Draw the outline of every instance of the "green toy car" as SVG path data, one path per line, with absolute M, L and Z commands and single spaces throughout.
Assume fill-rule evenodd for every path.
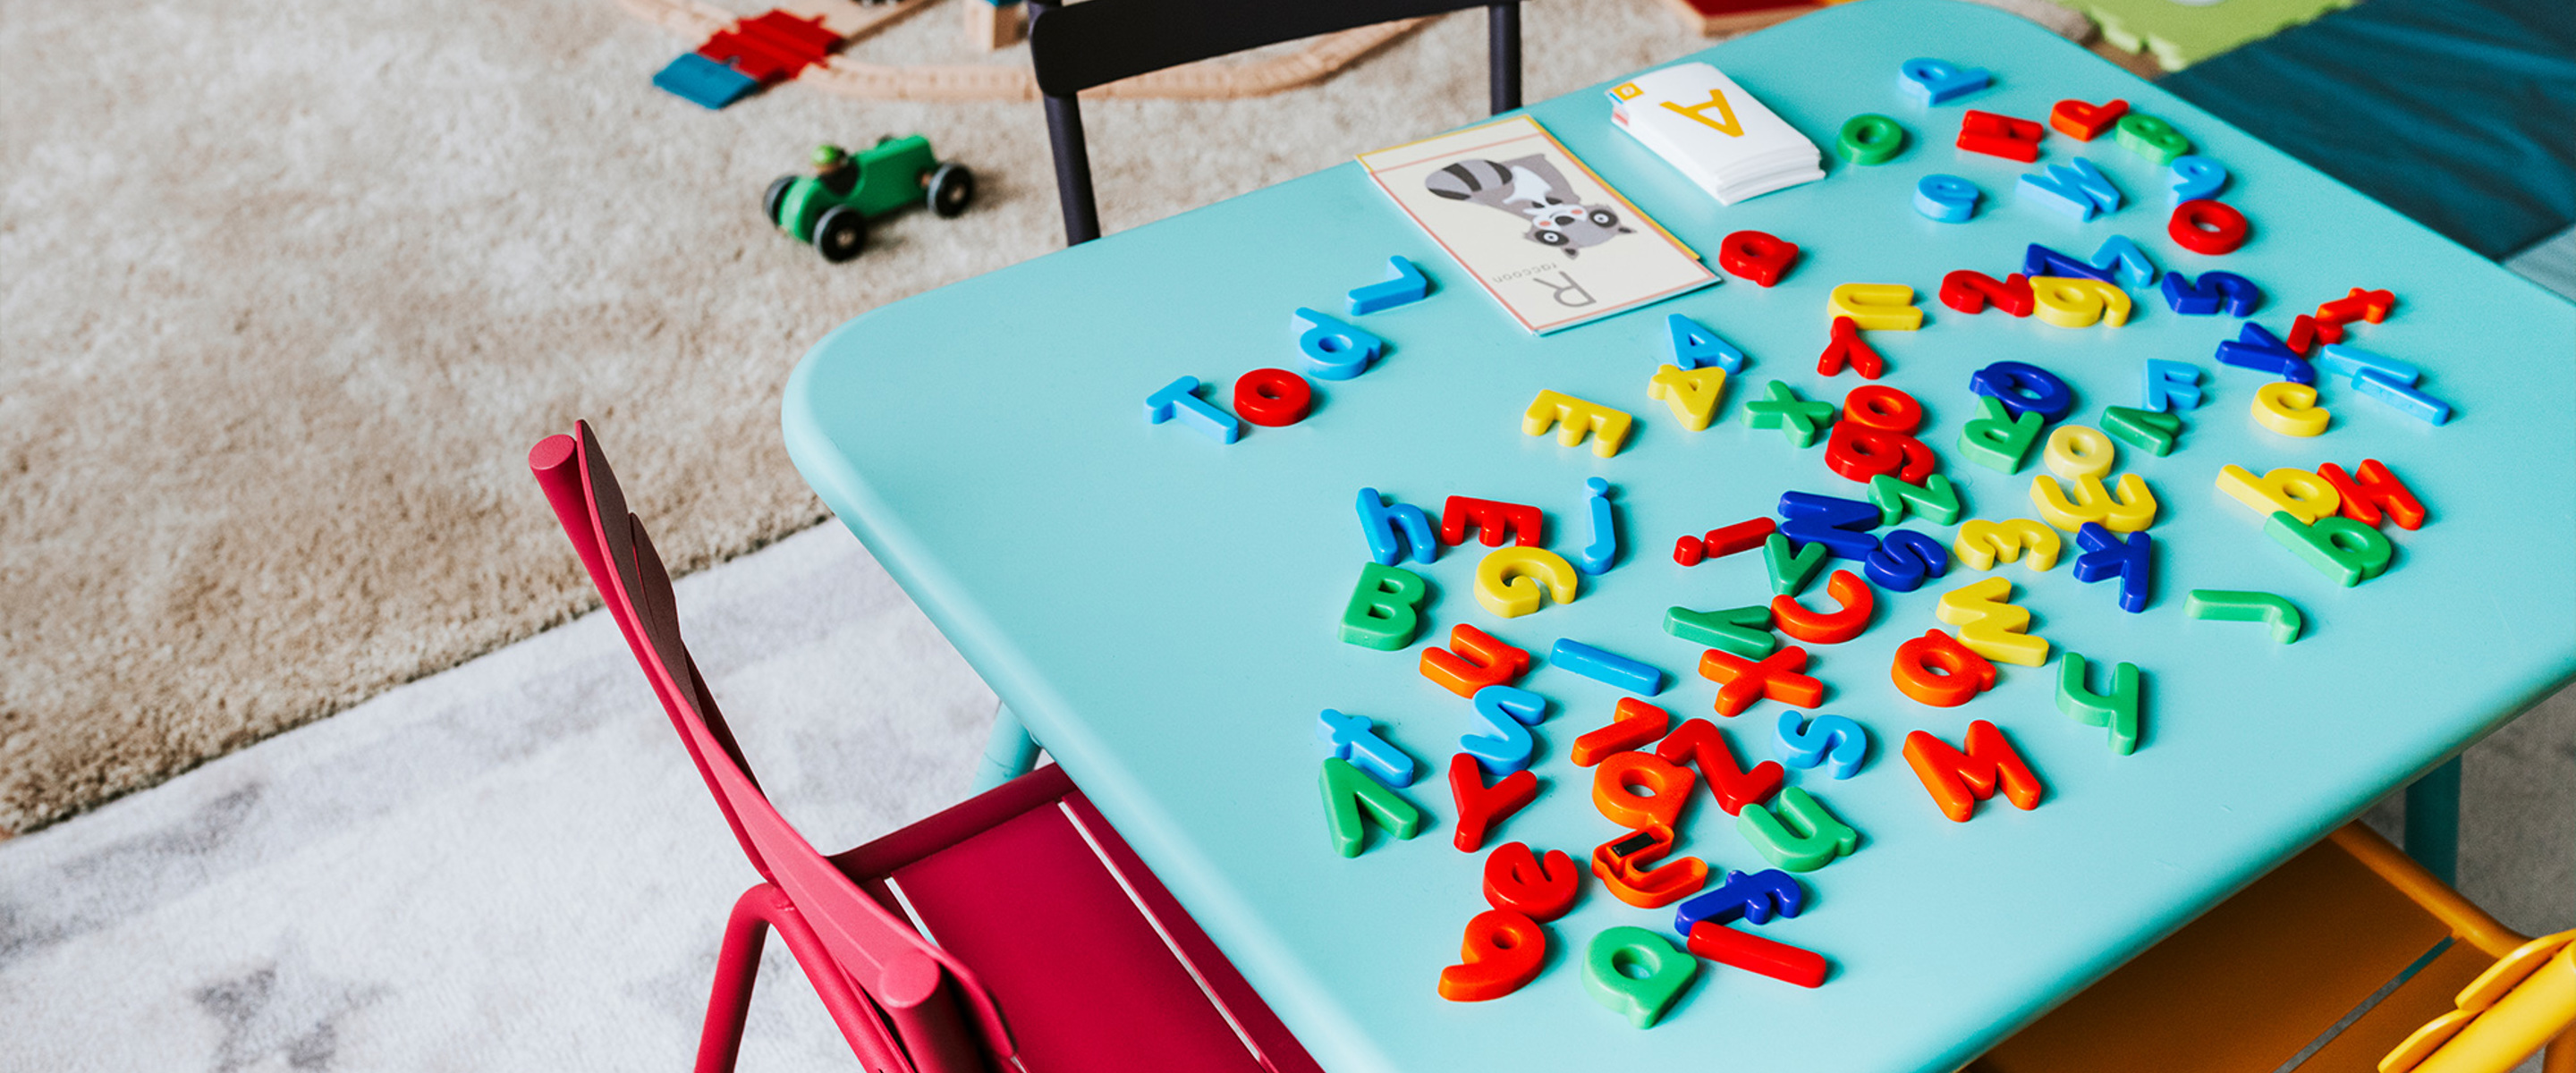
M 800 241 L 810 242 L 826 261 L 840 263 L 855 257 L 865 245 L 868 221 L 919 200 L 944 219 L 960 215 L 971 204 L 975 189 L 974 176 L 964 165 L 937 161 L 925 136 L 887 137 L 854 156 L 836 145 L 819 145 L 812 155 L 816 173 L 778 177 L 765 191 L 762 206 L 768 220 Z

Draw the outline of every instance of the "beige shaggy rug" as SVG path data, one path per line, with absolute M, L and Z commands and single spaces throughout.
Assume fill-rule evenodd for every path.
M 792 363 L 835 324 L 874 306 L 1060 246 L 1042 114 L 1034 103 L 862 103 L 790 85 L 713 114 L 651 88 L 650 75 L 690 45 L 602 0 L 271 0 L 253 5 L 144 0 L 0 0 L 0 203 L 0 831 L 32 829 L 565 620 L 593 600 L 521 461 L 528 445 L 584 416 L 596 422 L 676 569 L 694 569 L 775 540 L 824 517 L 779 447 L 776 400 Z M 1259 100 L 1102 102 L 1086 108 L 1106 225 L 1112 232 L 1479 117 L 1484 93 L 1484 20 L 1443 18 L 1321 85 Z M 982 200 L 960 220 L 909 214 L 878 229 L 860 260 L 833 267 L 763 224 L 758 192 L 825 138 L 852 144 L 915 130 L 982 176 Z M 1654 0 L 1531 0 L 1524 15 L 1528 96 L 1551 96 L 1700 47 Z M 854 50 L 878 63 L 1022 62 L 965 50 L 954 0 L 945 0 Z

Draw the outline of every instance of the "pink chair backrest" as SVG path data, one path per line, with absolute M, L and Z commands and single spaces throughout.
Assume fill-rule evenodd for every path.
M 754 867 L 787 896 L 852 983 L 880 1007 L 896 1029 L 910 1060 L 893 1065 L 929 1073 L 976 1073 L 987 1068 L 957 1016 L 961 1001 L 990 1054 L 1007 1059 L 1015 1050 L 998 1010 L 973 973 L 880 904 L 811 846 L 771 805 L 754 780 L 681 639 L 670 579 L 640 520 L 626 510 L 621 491 L 585 422 L 570 436 L 552 436 L 533 447 L 528 460 L 580 557 Z

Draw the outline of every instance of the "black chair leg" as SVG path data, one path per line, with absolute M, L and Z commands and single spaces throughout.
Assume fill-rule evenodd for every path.
M 1518 2 L 1489 5 L 1489 50 L 1491 111 L 1495 115 L 1521 107 L 1521 64 Z
M 1100 229 L 1078 103 L 1076 97 L 1048 95 L 1044 97 L 1062 210 L 1069 247 L 1100 237 Z

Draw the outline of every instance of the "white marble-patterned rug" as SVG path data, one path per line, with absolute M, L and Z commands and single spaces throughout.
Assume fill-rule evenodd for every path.
M 0 1071 L 687 1069 L 728 907 L 756 879 L 606 616 L 596 615 L 387 694 L 332 719 L 277 737 L 63 824 L 0 844 Z M 819 847 L 837 851 L 963 799 L 995 703 L 988 690 L 844 529 L 825 525 L 677 584 L 690 641 L 766 789 Z M 741 1068 L 853 1069 L 850 1053 L 779 944 L 772 942 Z
M 262 743 L 74 820 L 0 845 L 0 1070 L 628 1070 L 684 1068 L 691 1059 L 726 909 L 753 877 L 606 617 L 597 615 L 392 692 L 337 717 Z M 911 821 L 964 796 L 994 700 L 972 673 L 844 530 L 827 525 L 679 582 L 679 603 L 698 659 L 770 793 L 817 845 L 837 850 Z M 2532 933 L 2576 927 L 2576 693 L 2564 693 L 2469 754 L 2463 888 L 2512 926 Z M 772 942 L 744 1051 L 744 1070 L 854 1068 L 845 1046 L 779 946 Z

